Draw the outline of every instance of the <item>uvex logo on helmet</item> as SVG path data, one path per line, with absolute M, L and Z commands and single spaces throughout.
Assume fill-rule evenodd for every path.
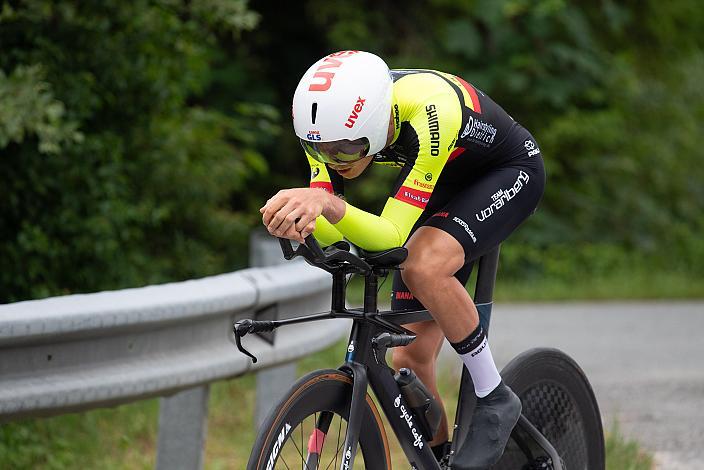
M 346 127 L 351 128 L 355 125 L 356 121 L 364 106 L 366 100 L 360 97 L 358 97 L 357 101 L 354 106 L 351 113 L 348 117 L 347 121 L 345 124 Z
M 309 87 L 309 91 L 327 91 L 330 87 L 334 76 L 334 72 L 326 71 L 322 71 L 328 69 L 336 69 L 342 65 L 342 61 L 337 59 L 343 59 L 351 55 L 358 53 L 359 51 L 354 50 L 352 51 L 342 51 L 331 54 L 324 59 L 322 64 L 317 68 L 313 76 L 313 79 L 323 79 L 322 83 L 311 83 Z

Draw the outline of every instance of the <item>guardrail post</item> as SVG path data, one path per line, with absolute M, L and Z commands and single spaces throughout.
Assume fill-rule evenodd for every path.
M 256 378 L 256 402 L 254 422 L 257 429 L 262 425 L 272 407 L 280 400 L 296 379 L 296 363 L 290 363 L 257 372 Z M 253 231 L 250 237 L 250 267 L 257 267 L 273 266 L 285 262 L 278 241 L 267 233 L 259 231 Z
M 183 391 L 169 397 L 160 398 L 159 436 L 156 466 L 156 470 L 198 470 L 203 468 L 203 452 L 206 434 L 209 390 L 209 384 Z

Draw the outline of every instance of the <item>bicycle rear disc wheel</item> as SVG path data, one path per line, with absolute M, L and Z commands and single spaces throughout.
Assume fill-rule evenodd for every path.
M 562 459 L 567 470 L 603 470 L 605 466 L 605 450 L 602 424 L 598 405 L 592 389 L 584 373 L 574 360 L 559 350 L 548 348 L 535 348 L 527 351 L 519 355 L 506 365 L 501 374 L 505 383 L 521 398 L 523 409 L 522 413 L 548 440 L 554 447 Z M 503 456 L 493 469 L 510 470 L 520 469 L 530 461 L 513 438 L 509 442 Z
M 247 470 L 273 470 L 303 468 L 310 470 L 319 469 L 338 470 L 345 453 L 344 444 L 352 392 L 352 377 L 338 370 L 320 370 L 311 373 L 298 381 L 269 415 L 262 426 L 251 453 Z M 390 468 L 389 446 L 381 418 L 371 397 L 367 394 L 363 411 L 364 415 L 354 465 L 354 469 L 386 470 Z

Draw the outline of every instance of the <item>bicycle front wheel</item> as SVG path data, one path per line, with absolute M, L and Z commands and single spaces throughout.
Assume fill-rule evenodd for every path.
M 262 427 L 256 440 L 246 470 L 268 470 L 305 468 L 310 470 L 319 469 L 339 469 L 345 453 L 344 444 L 352 392 L 352 377 L 338 370 L 318 370 L 300 379 L 269 415 Z M 357 454 L 354 463 L 354 469 L 386 470 L 391 468 L 388 442 L 380 415 L 371 397 L 367 393 L 363 412 L 363 418 Z
M 542 433 L 553 446 L 562 459 L 565 468 L 571 470 L 603 470 L 605 466 L 605 446 L 601 418 L 597 402 L 592 389 L 584 373 L 574 360 L 559 350 L 547 348 L 537 348 L 526 351 L 515 358 L 502 370 L 503 381 L 521 398 L 524 416 Z M 502 458 L 494 468 L 507 470 L 511 469 L 532 468 L 535 456 L 529 458 L 514 439 L 510 439 Z

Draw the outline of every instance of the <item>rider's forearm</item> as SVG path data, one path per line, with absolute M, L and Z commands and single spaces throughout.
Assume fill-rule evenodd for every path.
M 328 246 L 343 239 L 343 235 L 327 220 L 322 215 L 316 219 L 316 227 L 313 233 L 316 240 L 323 246 Z
M 404 244 L 415 222 L 422 213 L 422 209 L 405 203 L 393 198 L 389 198 L 380 217 L 347 204 L 344 216 L 335 226 L 348 240 L 364 249 L 371 251 L 381 251 L 400 246 Z
M 346 204 L 344 200 L 330 193 L 326 193 L 326 199 L 323 207 L 322 216 L 330 222 L 330 223 L 335 224 L 343 218 L 346 212 Z
M 344 236 L 354 244 L 369 251 L 380 251 L 400 246 L 404 243 L 407 234 L 391 220 L 364 211 L 347 203 L 345 214 L 335 226 Z

